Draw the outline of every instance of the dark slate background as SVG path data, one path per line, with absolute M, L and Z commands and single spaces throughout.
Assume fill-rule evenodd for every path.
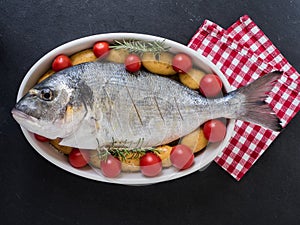
M 0 69 L 1 73 L 0 92 L 0 144 L 1 148 L 0 167 L 0 212 L 1 224 L 44 224 L 170 224 L 229 224 L 233 225 L 268 224 L 300 224 L 300 142 L 299 138 L 300 128 L 300 115 L 296 116 L 279 137 L 239 183 L 214 163 L 204 172 L 198 172 L 174 181 L 143 187 L 133 187 L 96 182 L 73 175 L 53 165 L 36 153 L 23 136 L 19 127 L 9 114 L 14 104 L 18 88 L 25 74 L 36 61 L 50 50 L 68 41 L 94 34 L 110 32 L 136 32 L 157 35 L 186 44 L 205 19 L 209 19 L 226 28 L 244 14 L 248 14 L 274 43 L 293 66 L 300 72 L 299 50 L 300 46 L 300 0 L 279 0 L 254 1 L 190 0 L 181 1 L 163 0 L 158 1 L 150 0 L 128 1 L 130 0 L 66 1 L 51 0 L 33 1 L 0 0 Z

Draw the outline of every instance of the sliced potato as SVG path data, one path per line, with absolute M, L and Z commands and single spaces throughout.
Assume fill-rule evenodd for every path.
M 157 74 L 164 75 L 172 75 L 176 74 L 176 71 L 173 70 L 172 63 L 173 55 L 167 52 L 163 52 L 156 56 L 154 53 L 147 52 L 149 53 L 144 53 L 142 57 L 142 63 L 145 68 L 150 72 Z
M 197 69 L 192 68 L 192 69 L 187 72 L 189 73 L 181 73 L 179 74 L 179 78 L 181 82 L 182 83 L 186 86 L 192 89 L 196 89 L 195 90 L 199 89 L 199 85 L 201 80 L 205 75 L 206 74 L 202 71 Z
M 109 52 L 108 57 L 107 55 L 106 60 L 110 61 L 111 62 L 120 63 L 124 63 L 124 62 L 126 58 L 129 54 L 129 52 L 125 49 L 111 49 Z
M 87 49 L 82 51 L 81 51 L 72 55 L 70 58 L 73 65 L 75 65 L 87 62 L 95 61 L 97 58 L 94 54 L 92 49 Z
M 70 154 L 70 152 L 71 152 L 73 148 L 72 147 L 59 145 L 59 142 L 62 140 L 58 138 L 54 140 L 50 140 L 50 144 L 54 147 L 59 151 L 65 154 Z
M 157 155 L 161 158 L 163 167 L 170 167 L 172 164 L 170 160 L 170 154 L 172 150 L 172 147 L 167 145 L 162 145 L 164 146 L 160 146 L 155 149 L 159 151 L 159 153 Z
M 203 131 L 204 130 L 200 127 L 191 133 L 185 136 L 181 139 L 181 144 L 183 144 L 191 148 L 194 153 L 198 152 L 206 147 L 208 143 L 208 141 L 205 137 Z
M 51 69 L 49 69 L 45 74 L 41 76 L 37 83 L 39 83 L 44 80 L 50 76 L 55 73 L 55 71 Z

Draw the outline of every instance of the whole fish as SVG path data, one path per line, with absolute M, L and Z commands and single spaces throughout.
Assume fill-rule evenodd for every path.
M 142 70 L 134 74 L 127 72 L 122 64 L 102 62 L 91 62 L 74 66 L 58 72 L 35 86 L 17 103 L 12 111 L 13 116 L 18 123 L 26 129 L 30 131 L 52 139 L 61 138 L 60 144 L 85 149 L 94 149 L 104 146 L 109 146 L 115 143 L 122 143 L 130 147 L 139 142 L 141 147 L 153 147 L 171 142 L 192 132 L 207 120 L 222 117 L 233 119 L 238 119 L 255 123 L 276 131 L 281 129 L 280 121 L 264 101 L 274 82 L 283 74 L 277 71 L 268 74 L 260 78 L 249 85 L 228 93 L 226 96 L 214 99 L 208 99 L 203 97 L 198 93 L 171 79 L 153 74 Z

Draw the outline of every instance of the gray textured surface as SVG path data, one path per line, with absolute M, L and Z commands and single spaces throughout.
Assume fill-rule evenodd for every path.
M 1 73 L 0 92 L 1 99 L 0 112 L 0 140 L 1 152 L 0 165 L 1 197 L 0 210 L 1 224 L 168 224 L 240 224 L 245 225 L 256 224 L 300 224 L 300 141 L 299 137 L 300 127 L 300 116 L 296 116 L 279 137 L 239 183 L 214 163 L 204 171 L 170 182 L 144 187 L 129 187 L 95 182 L 72 175 L 62 170 L 45 160 L 32 149 L 23 136 L 18 126 L 11 117 L 9 112 L 14 103 L 18 87 L 26 72 L 39 58 L 52 49 L 68 41 L 92 34 L 121 31 L 146 33 L 161 36 L 186 44 L 205 19 L 209 19 L 226 28 L 244 14 L 248 14 L 252 18 L 296 69 L 300 70 L 299 54 L 300 40 L 300 0 L 281 1 L 273 0 L 259 1 L 204 1 L 198 0 L 176 1 L 168 0 L 160 1 L 148 0 L 130 1 L 126 0 L 78 1 L 30 1 L 0 0 L 0 69 Z

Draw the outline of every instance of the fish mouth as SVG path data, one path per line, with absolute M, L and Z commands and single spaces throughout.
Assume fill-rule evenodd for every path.
M 12 115 L 15 120 L 19 122 L 21 120 L 26 120 L 31 122 L 35 122 L 39 120 L 38 119 L 27 114 L 15 108 L 14 107 L 11 111 Z

